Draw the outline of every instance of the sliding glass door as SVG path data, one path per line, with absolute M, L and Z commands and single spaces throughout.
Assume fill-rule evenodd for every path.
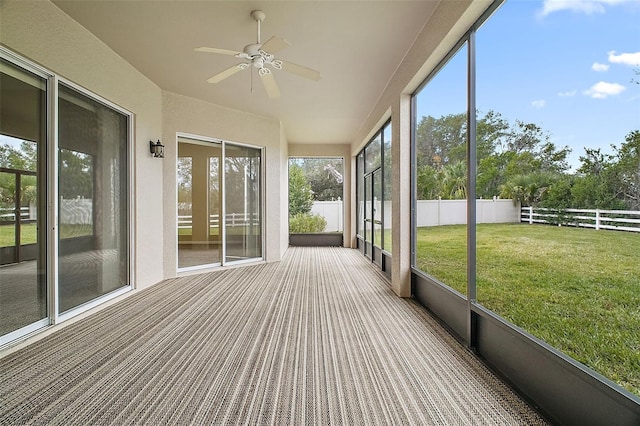
M 0 346 L 52 323 L 65 320 L 131 288 L 130 271 L 130 150 L 131 114 L 69 82 L 64 82 L 54 74 L 0 47 Z
M 226 264 L 237 261 L 262 258 L 261 205 L 261 149 L 241 146 L 222 141 L 183 136 L 178 136 L 177 178 L 177 200 L 178 270 L 185 270 L 207 266 Z
M 0 336 L 9 334 L 43 321 L 48 317 L 48 298 L 46 282 L 46 186 L 46 152 L 47 144 L 46 101 L 47 79 L 15 66 L 6 60 L 0 60 Z
M 225 227 L 226 239 L 225 262 L 230 262 L 254 258 L 262 257 L 261 208 L 260 194 L 261 170 L 261 149 L 226 144 L 225 161 Z
M 127 155 L 128 117 L 61 83 L 59 87 L 58 109 L 59 113 L 58 185 L 59 207 L 58 258 L 59 311 L 64 312 L 129 284 L 128 263 L 128 168 Z
M 222 255 L 221 238 L 221 183 L 220 166 L 222 155 L 222 143 L 211 141 L 200 141 L 179 136 L 178 144 L 177 180 L 178 190 L 178 268 L 186 268 L 201 265 L 220 264 Z

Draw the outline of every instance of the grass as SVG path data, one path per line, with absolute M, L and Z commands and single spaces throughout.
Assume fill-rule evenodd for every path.
M 538 225 L 512 224 L 486 224 L 477 226 L 477 296 L 478 302 L 520 327 L 640 396 L 640 233 L 631 233 Z M 466 295 L 466 229 L 464 225 L 418 228 L 417 249 L 417 263 L 419 268 Z
M 91 225 L 76 225 L 62 224 L 60 228 L 60 236 L 62 239 L 82 236 L 91 236 L 93 231 Z M 10 247 L 15 245 L 15 224 L 9 225 L 0 225 L 0 247 Z M 21 224 L 21 245 L 34 244 L 37 242 L 37 228 L 35 223 Z

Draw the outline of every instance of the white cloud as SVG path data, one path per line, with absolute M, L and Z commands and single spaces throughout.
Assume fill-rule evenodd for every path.
M 615 51 L 611 51 L 607 53 L 609 62 L 619 64 L 623 64 L 633 66 L 640 66 L 640 52 L 630 53 L 622 53 L 617 55 Z
M 563 97 L 571 97 L 575 96 L 577 92 L 576 90 L 571 90 L 573 91 L 560 92 L 559 91 L 558 96 Z
M 605 72 L 608 70 L 610 66 L 606 64 L 597 63 L 597 62 L 592 65 L 592 70 L 593 70 L 597 72 Z
M 583 93 L 588 96 L 597 99 L 602 99 L 622 93 L 626 88 L 619 84 L 615 83 L 611 83 L 600 81 L 592 86 L 590 89 L 584 91 Z
M 534 108 L 542 108 L 546 105 L 546 101 L 544 100 L 534 100 L 536 101 L 532 101 L 531 104 Z
M 633 0 L 544 0 L 543 9 L 538 13 L 542 16 L 546 16 L 554 12 L 565 10 L 569 10 L 575 12 L 588 14 L 601 13 L 605 13 L 605 5 L 613 5 L 630 1 L 635 1 Z

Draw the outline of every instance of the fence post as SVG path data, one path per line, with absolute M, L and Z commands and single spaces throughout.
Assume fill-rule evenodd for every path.
M 529 211 L 529 224 L 533 224 L 533 207 L 531 206 L 528 207 Z
M 599 230 L 600 228 L 600 210 L 598 209 L 596 209 L 595 227 L 596 230 Z

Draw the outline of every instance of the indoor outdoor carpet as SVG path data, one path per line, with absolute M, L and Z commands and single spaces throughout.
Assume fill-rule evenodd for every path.
M 171 279 L 150 287 L 0 359 L 0 424 L 62 424 L 66 425 L 127 424 L 232 424 L 351 425 L 355 424 L 532 425 L 545 421 L 454 339 L 416 302 L 395 297 L 386 278 L 357 251 L 343 248 L 297 248 L 290 248 L 281 262 L 225 269 L 216 272 Z

